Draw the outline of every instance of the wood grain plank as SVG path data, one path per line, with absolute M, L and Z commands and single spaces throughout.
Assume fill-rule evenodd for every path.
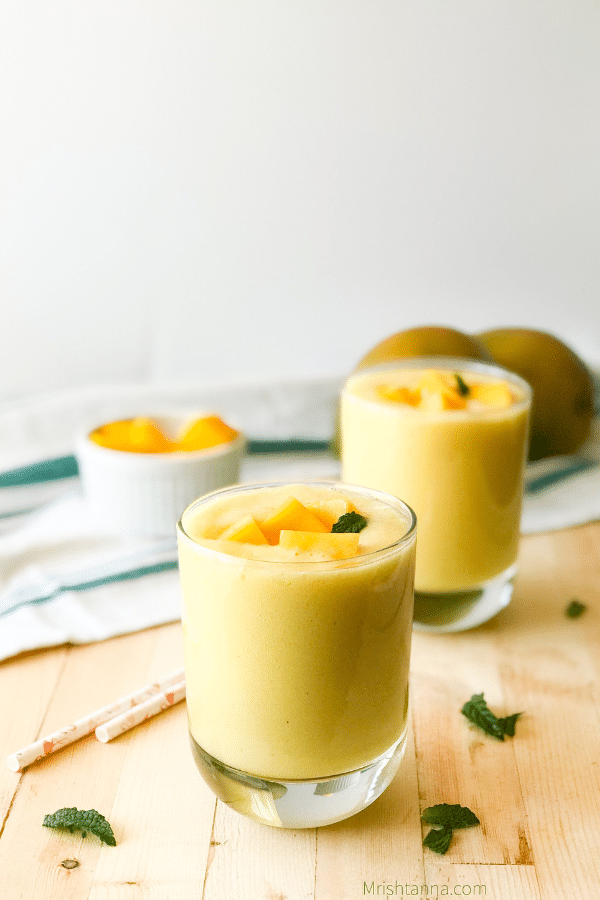
M 0 871 L 6 874 L 3 883 L 8 897 L 37 900 L 41 897 L 61 896 L 66 900 L 87 897 L 95 867 L 101 854 L 115 853 L 115 848 L 107 847 L 95 838 L 82 839 L 77 834 L 67 835 L 42 827 L 44 815 L 65 806 L 83 809 L 95 808 L 110 820 L 113 802 L 126 752 L 125 744 L 103 745 L 91 735 L 28 768 L 21 776 L 0 843 Z M 142 633 L 121 637 L 105 642 L 44 652 L 59 659 L 66 655 L 36 737 L 50 732 L 146 683 L 156 644 L 161 640 L 161 629 L 152 629 Z M 28 867 L 24 874 L 14 862 L 21 859 L 24 845 L 28 848 L 28 856 L 37 860 L 37 867 Z M 81 864 L 77 869 L 65 870 L 60 863 L 67 857 L 76 858 Z M 120 840 L 121 823 L 115 822 L 115 835 Z M 40 668 L 37 678 L 44 672 Z
M 574 529 L 566 535 L 543 535 L 529 541 L 529 579 L 525 577 L 500 641 L 502 653 L 499 669 L 509 703 L 527 710 L 514 745 L 518 776 L 530 826 L 531 844 L 542 897 L 593 895 L 600 885 L 600 766 L 597 755 L 600 744 L 600 710 L 598 702 L 598 592 L 593 597 L 589 587 L 600 571 L 600 542 L 597 529 L 592 544 L 588 540 L 590 529 Z M 572 595 L 583 593 L 591 608 L 581 619 L 569 620 L 563 612 Z M 539 581 L 540 562 L 545 576 Z
M 229 809 L 218 801 L 212 840 L 212 852 L 207 871 L 203 900 L 219 900 L 243 898 L 247 900 L 314 900 L 316 847 L 316 831 L 312 829 L 281 829 L 257 823 Z
M 24 654 L 16 658 L 0 663 L 0 735 L 0 766 L 3 771 L 0 780 L 0 836 L 11 805 L 21 782 L 21 776 L 7 770 L 6 759 L 9 755 L 35 741 L 42 734 L 42 725 L 65 663 L 67 653 L 65 649 Z
M 426 863 L 426 891 L 418 895 L 422 898 L 455 897 L 486 898 L 488 900 L 541 900 L 535 867 L 526 865 L 485 865 L 481 864 L 467 865 L 454 865 L 427 858 Z
M 498 658 L 494 641 L 495 628 L 480 627 L 468 633 L 443 635 L 414 635 L 411 680 L 419 783 L 422 809 L 441 803 L 458 804 L 469 807 L 480 819 L 481 827 L 463 829 L 456 834 L 447 856 L 455 863 L 521 864 L 530 862 L 527 818 L 519 784 L 515 777 L 516 765 L 512 740 L 501 742 L 477 729 L 461 713 L 462 706 L 473 694 L 483 692 L 490 707 L 501 716 L 518 710 L 507 708 L 502 681 L 498 675 Z
M 412 724 L 408 734 L 406 751 L 399 770 L 390 786 L 373 804 L 354 817 L 318 830 L 317 837 L 316 900 L 338 900 L 367 896 L 380 886 L 397 882 L 419 883 L 423 881 L 423 849 L 421 845 L 419 794 Z
M 119 900 L 141 896 L 148 898 L 184 897 L 188 900 L 200 900 L 209 851 L 216 799 L 202 780 L 195 766 L 189 746 L 185 705 L 180 704 L 118 738 L 116 742 L 125 753 L 110 815 L 118 842 L 117 852 L 100 854 L 93 874 L 90 900 Z

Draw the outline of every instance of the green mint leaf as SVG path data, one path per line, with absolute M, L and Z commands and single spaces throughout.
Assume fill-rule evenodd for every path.
M 514 737 L 515 733 L 516 721 L 523 713 L 516 713 L 505 717 L 498 718 L 498 723 L 506 736 Z
M 587 610 L 587 606 L 583 603 L 577 599 L 573 599 L 568 605 L 565 610 L 565 615 L 569 618 L 577 618 L 583 614 Z
M 464 381 L 459 373 L 455 373 L 455 377 L 457 382 L 457 387 L 460 395 L 464 397 L 470 393 L 470 389 L 468 385 Z
M 430 830 L 423 840 L 423 845 L 441 855 L 445 854 L 449 847 L 452 837 L 453 832 L 451 827 L 443 826 L 441 828 Z
M 66 829 L 70 832 L 81 829 L 83 838 L 90 832 L 98 837 L 105 843 L 112 846 L 116 846 L 116 841 L 110 824 L 100 813 L 93 809 L 85 811 L 74 808 L 61 808 L 54 813 L 46 815 L 43 822 L 43 826 Z
M 359 533 L 367 524 L 367 519 L 363 516 L 356 512 L 349 512 L 342 515 L 333 525 L 331 531 L 333 533 Z
M 463 705 L 461 712 L 466 718 L 490 736 L 502 741 L 504 740 L 505 733 L 497 718 L 489 709 L 484 699 L 483 693 L 473 695 L 470 700 Z
M 423 822 L 432 825 L 436 825 L 451 828 L 459 828 L 475 826 L 480 823 L 478 818 L 470 809 L 459 804 L 447 804 L 443 803 L 429 807 L 424 810 L 421 817 Z
M 473 695 L 470 700 L 465 703 L 461 710 L 462 714 L 470 721 L 489 735 L 503 741 L 505 736 L 514 737 L 515 733 L 516 721 L 523 713 L 515 713 L 508 716 L 499 718 L 489 709 L 482 693 Z

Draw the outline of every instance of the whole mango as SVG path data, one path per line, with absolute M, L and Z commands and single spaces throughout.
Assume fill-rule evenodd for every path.
M 557 337 L 548 333 L 531 329 L 511 327 L 490 330 L 474 335 L 489 351 L 498 364 L 524 378 L 533 389 L 529 454 L 531 461 L 558 455 L 574 453 L 583 445 L 590 431 L 593 414 L 593 381 L 587 366 L 573 350 Z
M 422 326 L 398 332 L 381 341 L 367 352 L 357 364 L 356 369 L 361 369 L 401 358 L 430 357 L 444 356 L 474 359 L 486 362 L 492 361 L 492 357 L 486 347 L 475 337 L 445 326 Z

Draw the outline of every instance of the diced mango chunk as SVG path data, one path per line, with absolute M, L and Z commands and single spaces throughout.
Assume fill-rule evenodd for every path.
M 210 415 L 196 420 L 189 425 L 179 439 L 176 446 L 178 450 L 190 451 L 204 449 L 231 441 L 239 433 L 227 424 L 219 417 L 215 415 Z
M 98 428 L 90 434 L 90 439 L 96 443 L 107 448 L 123 450 L 124 449 L 130 450 L 129 432 L 131 420 L 108 423 Z
M 153 453 L 170 452 L 173 448 L 172 443 L 150 418 L 139 417 L 132 420 L 130 427 L 129 438 L 132 448 L 138 452 Z
M 139 417 L 132 420 L 123 420 L 109 423 L 95 430 L 90 436 L 91 440 L 107 448 L 125 451 L 143 453 L 156 453 L 169 452 L 173 450 L 173 444 L 150 418 Z
M 421 393 L 419 389 L 415 389 L 403 386 L 397 387 L 383 385 L 378 388 L 378 395 L 384 400 L 392 402 L 403 403 L 415 407 L 419 406 L 421 401 Z
M 485 383 L 476 383 L 470 386 L 470 397 L 492 407 L 503 408 L 509 407 L 513 401 L 513 395 L 508 385 L 504 382 L 489 382 Z
M 279 536 L 282 529 L 312 532 L 328 532 L 328 528 L 315 514 L 294 497 L 290 497 L 269 516 L 260 523 L 260 527 L 270 544 L 274 545 L 279 542 Z
M 345 559 L 357 555 L 359 543 L 359 533 L 320 533 L 308 531 L 283 529 L 280 533 L 279 545 L 285 549 L 306 553 L 317 552 L 331 559 Z
M 419 381 L 418 387 L 421 393 L 421 408 L 433 411 L 451 409 L 464 409 L 467 404 L 466 398 L 460 394 L 457 379 L 449 379 L 442 373 L 431 370 L 425 372 Z
M 225 539 L 257 545 L 268 544 L 266 537 L 254 518 L 250 514 L 246 514 L 227 528 L 220 536 L 221 539 Z
M 352 504 L 346 498 L 335 498 L 327 500 L 323 500 L 313 504 L 308 507 L 309 511 L 315 514 L 323 523 L 326 527 L 326 531 L 331 531 L 332 526 L 336 523 L 341 516 L 353 510 Z

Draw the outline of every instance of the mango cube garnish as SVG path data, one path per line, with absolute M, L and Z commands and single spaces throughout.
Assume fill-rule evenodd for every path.
M 508 385 L 504 382 L 474 383 L 470 389 L 470 397 L 492 407 L 503 408 L 509 407 L 513 401 L 513 395 Z
M 311 531 L 281 529 L 279 543 L 282 548 L 305 553 L 318 552 L 331 559 L 344 559 L 357 555 L 359 543 L 359 533 L 322 533 Z
M 423 374 L 418 385 L 421 395 L 421 407 L 432 411 L 452 409 L 464 409 L 467 404 L 466 398 L 460 394 L 457 379 L 449 380 L 442 374 L 432 369 Z
M 421 396 L 420 390 L 403 386 L 395 387 L 383 385 L 378 388 L 378 395 L 384 400 L 392 402 L 403 403 L 415 407 L 420 406 Z
M 287 500 L 269 516 L 260 523 L 260 527 L 270 544 L 274 545 L 278 543 L 280 533 L 283 529 L 288 530 L 326 533 L 329 529 L 318 517 L 299 501 L 292 497 Z
M 204 449 L 231 441 L 239 433 L 216 415 L 210 415 L 196 420 L 190 424 L 179 438 L 177 445 L 178 450 L 190 451 Z
M 346 498 L 331 498 L 333 499 L 323 500 L 308 507 L 309 511 L 315 514 L 323 523 L 326 527 L 326 531 L 331 531 L 332 526 L 338 521 L 341 516 L 353 510 L 352 504 Z
M 249 514 L 242 517 L 227 528 L 220 536 L 221 539 L 227 539 L 257 545 L 264 545 L 268 544 L 267 538 L 253 517 Z

